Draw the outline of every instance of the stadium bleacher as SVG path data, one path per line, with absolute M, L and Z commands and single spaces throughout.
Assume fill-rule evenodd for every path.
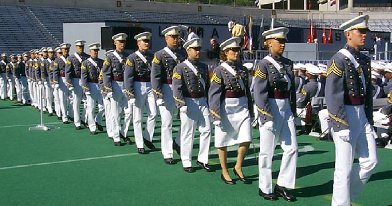
M 0 51 L 10 53 L 19 53 L 28 50 L 38 48 L 44 46 L 52 46 L 57 45 L 63 41 L 63 28 L 62 24 L 65 22 L 93 22 L 110 20 L 119 21 L 146 22 L 165 23 L 192 24 L 227 24 L 230 20 L 235 20 L 240 23 L 244 20 L 243 16 L 216 15 L 175 13 L 163 13 L 139 11 L 124 11 L 109 9 L 83 8 L 60 8 L 36 6 L 0 6 L 0 17 L 3 21 L 1 28 L 0 39 Z M 392 20 L 384 19 L 371 19 L 369 22 L 370 29 L 376 31 L 392 32 Z M 305 19 L 277 19 L 274 26 L 279 26 L 309 28 L 309 21 Z M 314 19 L 313 25 L 320 28 L 324 26 L 337 29 L 344 19 Z M 254 25 L 260 25 L 262 18 L 259 16 L 253 18 Z M 263 22 L 264 26 L 269 26 L 272 21 L 268 18 L 264 18 Z

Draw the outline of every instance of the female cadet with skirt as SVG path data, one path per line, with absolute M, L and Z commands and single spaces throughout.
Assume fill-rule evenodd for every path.
M 239 145 L 237 157 L 237 161 L 233 169 L 234 174 L 245 184 L 249 184 L 250 182 L 243 173 L 242 168 L 243 161 L 251 141 L 251 116 L 252 112 L 248 111 L 253 108 L 249 88 L 249 76 L 248 72 L 242 65 L 239 56 L 241 39 L 237 37 L 233 37 L 221 43 L 220 47 L 222 51 L 222 63 L 214 69 L 209 90 L 209 106 L 211 115 L 213 118 L 213 123 L 215 127 L 215 145 L 218 149 L 218 153 L 222 170 L 221 179 L 227 184 L 235 184 L 230 175 L 227 166 L 227 146 Z
M 255 102 L 259 115 L 260 146 L 259 161 L 259 195 L 268 200 L 277 200 L 279 195 L 288 201 L 295 201 L 296 199 L 287 188 L 292 189 L 295 187 L 295 182 L 297 155 L 297 144 L 294 120 L 294 115 L 296 110 L 295 103 L 295 86 L 292 61 L 282 56 L 285 47 L 286 37 L 289 29 L 282 27 L 269 30 L 263 33 L 265 40 L 265 46 L 269 49 L 269 54 L 255 65 L 254 94 Z M 277 140 L 279 141 L 283 152 L 282 160 L 278 178 L 274 191 L 272 191 L 272 172 L 271 168 L 273 155 Z

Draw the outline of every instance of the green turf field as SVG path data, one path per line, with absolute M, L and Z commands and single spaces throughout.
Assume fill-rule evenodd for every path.
M 220 179 L 219 161 L 216 154 L 216 150 L 211 146 L 210 164 L 219 170 L 213 173 L 208 173 L 198 168 L 196 172 L 191 174 L 185 173 L 180 162 L 175 165 L 166 165 L 159 150 L 145 155 L 138 155 L 134 144 L 120 147 L 114 147 L 112 142 L 107 138 L 106 133 L 101 133 L 92 137 L 87 129 L 76 131 L 73 124 L 64 125 L 55 117 L 48 117 L 45 113 L 44 120 L 56 128 L 51 131 L 29 131 L 29 127 L 33 126 L 39 122 L 39 111 L 29 106 L 19 106 L 12 101 L 0 101 L 0 206 L 17 205 L 127 205 L 263 205 L 288 205 L 317 206 L 330 205 L 334 162 L 334 147 L 332 142 L 324 142 L 308 136 L 298 136 L 299 150 L 300 148 L 297 171 L 297 187 L 295 191 L 299 201 L 292 203 L 288 203 L 281 198 L 274 202 L 267 201 L 258 196 L 258 169 L 255 157 L 257 152 L 258 132 L 254 131 L 255 137 L 245 162 L 244 173 L 253 180 L 252 185 L 245 185 L 240 182 L 232 186 L 224 184 Z M 353 205 L 380 206 L 392 205 L 392 150 L 378 149 L 379 165 L 359 200 Z M 273 176 L 277 177 L 280 161 L 281 150 L 277 148 Z M 159 125 L 158 121 L 154 144 L 159 147 Z M 236 154 L 233 150 L 230 154 L 229 162 L 232 168 Z M 179 161 L 179 156 L 175 154 L 174 158 Z M 176 121 L 174 129 L 179 125 Z

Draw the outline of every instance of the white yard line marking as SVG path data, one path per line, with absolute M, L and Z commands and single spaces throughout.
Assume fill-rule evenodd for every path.
M 110 156 L 92 157 L 88 158 L 74 159 L 66 160 L 49 162 L 37 163 L 21 165 L 10 166 L 4 167 L 0 167 L 0 170 L 7 170 L 11 169 L 24 168 L 37 166 L 41 166 L 57 164 L 62 164 L 76 162 L 89 161 L 94 160 L 105 159 L 121 157 L 129 156 L 133 156 L 139 154 L 137 153 L 126 153 L 128 154 L 109 155 Z
M 35 126 L 39 123 L 35 124 L 31 124 L 21 125 L 10 125 L 0 126 L 0 128 L 5 128 L 20 127 L 30 127 Z M 47 125 L 51 125 L 62 124 L 62 122 L 52 122 L 48 123 L 44 123 Z

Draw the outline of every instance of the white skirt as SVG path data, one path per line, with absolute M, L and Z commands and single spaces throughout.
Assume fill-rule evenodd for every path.
M 248 108 L 248 102 L 246 97 L 242 97 L 238 98 L 225 98 L 221 105 L 221 127 L 215 126 L 215 147 L 219 148 L 222 147 L 230 146 L 246 142 L 250 142 L 252 138 L 251 135 L 251 123 L 250 116 Z

